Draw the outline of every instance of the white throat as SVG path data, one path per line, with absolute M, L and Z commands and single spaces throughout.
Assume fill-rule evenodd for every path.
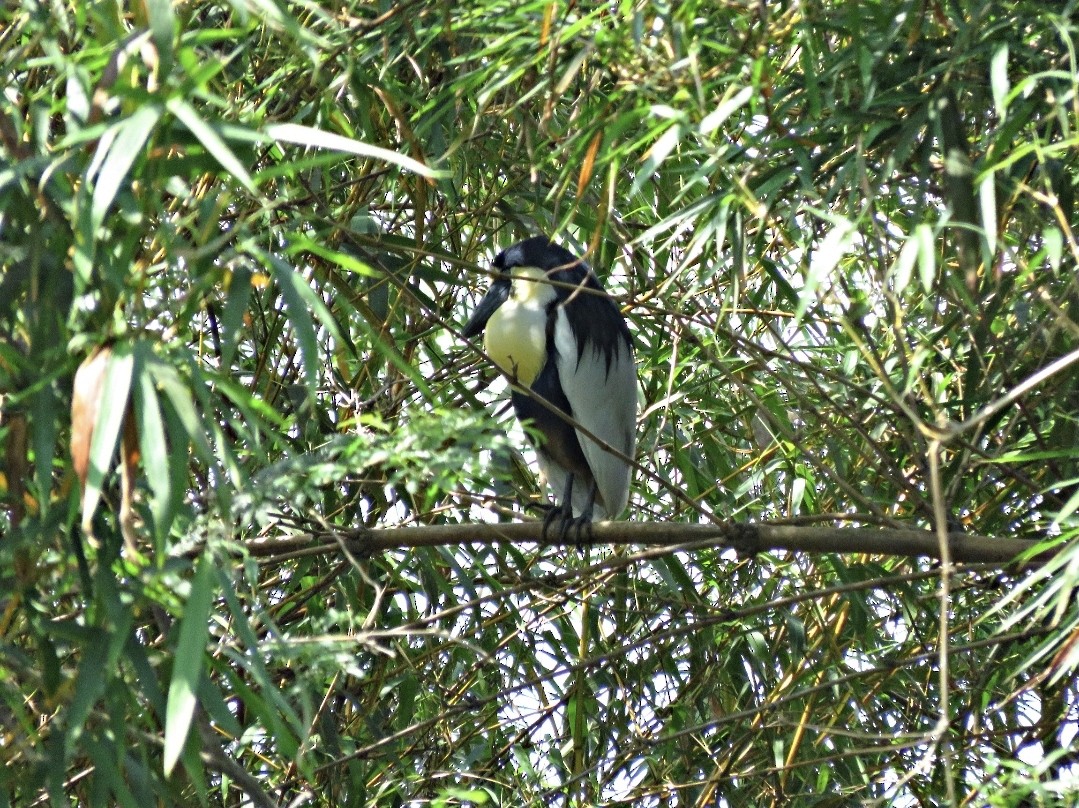
M 556 289 L 547 282 L 547 273 L 535 267 L 518 267 L 511 270 L 512 279 L 510 297 L 490 318 L 485 331 L 485 347 L 487 352 L 503 372 L 511 379 L 526 386 L 531 385 L 547 361 L 547 306 L 556 298 Z

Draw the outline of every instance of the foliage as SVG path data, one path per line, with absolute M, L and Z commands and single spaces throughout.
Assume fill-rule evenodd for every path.
M 1074 202 L 1079 145 L 1079 87 L 1074 3 L 706 3 L 269 3 L 22 3 L 0 10 L 0 445 L 0 804 L 630 805 L 1073 804 L 1076 793 L 1076 511 L 1079 507 L 1079 250 Z M 630 518 L 678 523 L 729 519 L 964 530 L 1064 548 L 1042 572 L 1024 573 L 868 555 L 571 550 L 505 545 L 410 547 L 366 558 L 336 549 L 298 553 L 285 539 L 302 526 L 449 525 L 524 517 L 520 504 L 540 493 L 499 379 L 458 333 L 498 248 L 542 230 L 586 255 L 625 309 L 634 333 L 644 403 Z M 93 437 L 70 418 L 74 371 L 96 349 L 107 355 Z M 118 449 L 136 478 L 131 523 L 119 471 L 105 472 Z M 68 448 L 87 441 L 85 494 Z M 128 411 L 137 443 L 122 443 Z

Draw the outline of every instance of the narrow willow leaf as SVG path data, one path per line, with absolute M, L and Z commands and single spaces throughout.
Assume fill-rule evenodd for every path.
M 682 136 L 682 127 L 676 124 L 667 128 L 657 139 L 645 155 L 642 166 L 635 175 L 630 194 L 636 194 L 640 189 L 657 171 L 670 154 L 677 146 Z
M 161 362 L 155 362 L 148 367 L 148 371 L 152 376 L 174 411 L 197 455 L 204 463 L 211 464 L 215 461 L 213 452 L 206 436 L 208 431 L 195 406 L 191 391 L 186 383 L 171 365 Z
M 269 733 L 287 756 L 293 755 L 299 746 L 298 736 L 304 723 L 280 690 L 258 654 L 237 651 L 232 661 L 248 672 L 257 687 L 249 687 L 238 677 L 231 683 L 245 708 L 260 716 Z M 248 649 L 258 649 L 260 642 L 228 575 L 220 568 L 216 572 L 221 594 L 229 610 L 235 632 L 242 646 Z M 271 625 L 267 627 L 278 637 L 278 629 Z
M 893 280 L 894 291 L 899 295 L 907 288 L 913 275 L 913 269 L 917 262 L 919 253 L 919 243 L 913 234 L 905 241 L 896 261 L 890 270 Z
M 258 194 L 257 189 L 247 170 L 241 163 L 232 150 L 211 124 L 202 118 L 192 106 L 180 98 L 172 98 L 167 103 L 167 108 L 180 122 L 184 124 L 221 166 L 247 189 L 251 194 Z
M 382 278 L 384 273 L 353 255 L 342 251 L 333 249 L 317 242 L 304 235 L 289 237 L 290 255 L 298 251 L 306 251 L 332 262 L 347 271 L 369 277 Z
M 123 758 L 122 750 L 116 747 L 115 737 L 108 739 L 102 739 L 98 737 L 83 738 L 82 745 L 93 767 L 100 789 L 109 791 L 110 797 L 109 804 L 121 808 L 139 808 L 147 803 L 140 803 L 135 797 L 117 766 L 117 761 Z M 95 804 L 92 800 L 89 805 Z
M 303 382 L 313 396 L 318 377 L 319 350 L 312 310 L 325 322 L 331 323 L 336 334 L 336 324 L 324 305 L 305 280 L 286 261 L 249 244 L 250 249 L 257 254 L 265 267 L 271 272 L 282 294 L 289 317 L 289 322 L 299 346 L 304 372 Z
M 801 320 L 822 282 L 832 273 L 849 249 L 856 231 L 851 221 L 840 218 L 835 221 L 835 226 L 830 230 L 812 256 L 805 284 L 799 295 L 799 299 L 796 311 L 796 320 Z
M 731 94 L 730 89 L 716 109 L 703 118 L 699 127 L 701 133 L 705 135 L 710 134 L 725 122 L 730 116 L 747 102 L 753 96 L 753 87 L 746 86 Z
M 1052 523 L 1054 527 L 1060 527 L 1073 514 L 1079 509 L 1079 492 L 1077 490 L 1061 508 L 1055 516 Z M 1072 479 L 1071 483 L 1074 484 L 1076 481 Z
M 196 695 L 205 657 L 206 644 L 209 634 L 209 616 L 213 593 L 214 565 L 207 555 L 203 555 L 199 560 L 181 622 L 168 695 L 165 726 L 163 767 L 165 775 L 169 776 L 179 759 L 190 729 L 197 703 Z
M 227 366 L 231 363 L 243 338 L 243 322 L 251 300 L 253 289 L 253 272 L 247 266 L 236 266 L 230 273 L 227 288 L 227 298 L 220 319 L 222 343 L 222 363 Z
M 127 119 L 118 125 L 116 136 L 110 142 L 96 179 L 92 197 L 90 217 L 92 230 L 96 232 L 103 222 L 106 214 L 121 186 L 161 116 L 161 109 L 152 103 L 140 107 Z
M 1048 226 L 1042 230 L 1042 236 L 1045 252 L 1050 265 L 1054 270 L 1058 270 L 1060 266 L 1063 256 L 1063 236 L 1060 230 L 1054 226 Z
M 150 501 L 150 510 L 153 515 L 155 535 L 159 552 L 164 549 L 162 543 L 169 526 L 171 506 L 174 500 L 165 431 L 155 383 L 150 373 L 139 373 L 134 388 L 135 415 L 137 420 L 140 452 L 146 477 L 153 495 Z M 135 351 L 140 360 L 139 365 L 145 368 L 158 361 L 153 355 L 148 342 L 141 341 L 135 345 Z
M 66 710 L 67 734 L 69 744 L 75 742 L 82 734 L 84 724 L 94 705 L 104 692 L 110 678 L 102 673 L 107 670 L 107 661 L 109 650 L 108 638 L 105 632 L 95 628 L 84 645 L 71 701 Z
M 328 149 L 384 161 L 424 177 L 432 178 L 443 176 L 441 173 L 412 158 L 384 148 L 372 145 L 333 133 L 310 127 L 289 123 L 267 125 L 263 130 L 271 139 L 303 146 Z
M 978 188 L 982 223 L 990 255 L 996 252 L 997 245 L 997 212 L 995 175 L 991 170 L 981 181 Z
M 92 517 L 100 500 L 104 480 L 116 450 L 124 415 L 127 407 L 134 366 L 134 356 L 129 345 L 119 342 L 110 349 L 99 399 L 97 403 L 97 415 L 90 444 L 89 461 L 82 503 L 82 521 L 84 529 L 88 531 Z
M 935 249 L 934 238 L 932 229 L 929 224 L 921 223 L 915 229 L 915 235 L 918 245 L 918 251 L 920 278 L 923 288 L 927 292 L 931 291 L 936 276 Z
M 566 91 L 580 70 L 587 58 L 595 49 L 594 45 L 589 44 L 580 51 L 570 62 L 556 86 L 554 91 L 556 95 L 560 96 Z
M 173 41 L 176 21 L 171 0 L 147 0 L 146 4 L 153 43 L 157 50 L 159 82 L 168 74 L 173 62 Z
M 998 117 L 1002 119 L 1006 116 L 1007 108 L 1007 97 L 1010 90 L 1010 84 L 1007 72 L 1009 50 L 1006 43 L 1000 46 L 994 53 L 990 63 L 990 81 L 995 110 Z

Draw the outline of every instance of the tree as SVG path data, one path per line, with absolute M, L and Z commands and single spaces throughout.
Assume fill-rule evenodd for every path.
M 1078 123 L 1074 3 L 498 3 L 140 3 L 132 6 L 26 3 L 1 11 L 0 192 L 0 537 L 0 796 L 7 804 L 503 805 L 1072 804 L 1076 794 L 1075 512 L 1079 506 L 1079 294 L 1074 199 Z M 522 504 L 542 494 L 496 373 L 458 334 L 499 248 L 542 231 L 587 257 L 625 310 L 634 334 L 644 402 L 629 525 L 598 526 L 593 545 L 542 543 Z M 1030 564 L 1000 565 L 1021 547 Z

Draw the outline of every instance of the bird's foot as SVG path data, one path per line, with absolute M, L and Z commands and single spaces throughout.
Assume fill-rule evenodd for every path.
M 553 525 L 558 524 L 557 538 L 559 542 L 565 542 L 572 536 L 579 550 L 586 542 L 591 544 L 592 536 L 591 512 L 584 513 L 580 516 L 574 517 L 571 506 L 550 504 L 545 507 L 546 513 L 543 523 L 542 536 L 546 540 Z
M 576 548 L 581 551 L 587 546 L 591 545 L 593 541 L 592 526 L 592 521 L 590 517 L 586 515 L 563 521 L 560 537 L 562 540 L 566 540 L 572 531 Z
M 552 510 L 560 510 L 561 506 L 551 502 L 530 501 L 522 505 L 526 511 L 532 509 L 540 512 L 544 514 L 544 522 L 546 523 Z
M 759 533 L 755 526 L 749 524 L 728 522 L 729 533 L 727 539 L 730 547 L 734 548 L 740 558 L 752 557 L 760 552 L 760 540 Z

